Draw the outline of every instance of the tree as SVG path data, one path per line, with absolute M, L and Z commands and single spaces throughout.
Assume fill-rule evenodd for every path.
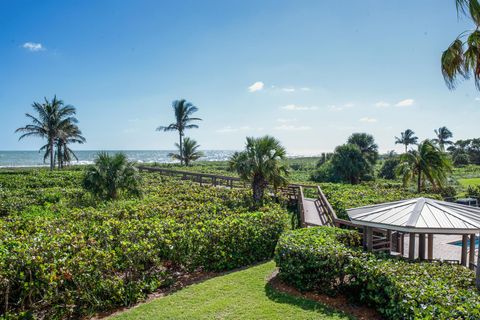
M 418 150 L 411 150 L 401 156 L 400 163 L 397 170 L 398 174 L 403 175 L 403 180 L 405 187 L 415 176 L 417 180 L 417 192 L 420 193 L 423 185 L 423 179 L 428 180 L 434 188 L 442 188 L 446 181 L 447 175 L 451 171 L 452 167 L 451 163 L 447 155 L 443 152 L 429 140 L 426 140 L 418 145 Z
M 392 180 L 396 179 L 397 173 L 396 175 L 396 170 L 398 165 L 400 162 L 400 160 L 398 156 L 394 157 L 388 157 L 383 163 L 380 169 L 379 174 L 380 177 L 386 179 Z
M 266 187 L 270 184 L 276 189 L 279 187 L 287 184 L 288 168 L 283 162 L 286 158 L 286 151 L 279 141 L 273 137 L 267 135 L 259 138 L 247 137 L 247 143 L 244 151 L 240 152 L 235 152 L 229 160 L 229 167 L 237 172 L 242 180 L 250 183 L 252 189 L 254 202 L 257 206 L 262 203 Z
M 373 167 L 378 159 L 378 145 L 376 144 L 373 136 L 369 134 L 365 133 L 354 133 L 347 139 L 347 144 L 352 144 L 358 146 L 363 156 L 369 164 Z
M 456 0 L 457 10 L 458 15 L 462 14 L 468 17 L 474 23 L 475 27 L 472 32 L 464 32 L 458 36 L 442 54 L 441 59 L 441 70 L 447 87 L 451 90 L 455 89 L 457 83 L 463 79 L 467 79 L 473 75 L 476 87 L 480 89 L 480 5 L 478 0 Z
M 452 133 L 447 127 L 443 126 L 438 129 L 435 129 L 434 131 L 437 137 L 431 141 L 439 145 L 441 151 L 445 151 L 445 145 L 451 145 L 454 143 L 451 141 L 447 139 L 449 139 L 453 137 Z
M 76 112 L 75 107 L 68 105 L 64 105 L 63 101 L 54 96 L 54 98 L 49 102 L 46 97 L 44 103 L 33 102 L 32 107 L 37 114 L 36 117 L 26 112 L 26 116 L 32 122 L 24 127 L 19 128 L 14 132 L 19 132 L 24 133 L 18 138 L 20 140 L 26 137 L 39 137 L 47 140 L 47 148 L 50 161 L 50 169 L 53 170 L 55 165 L 55 158 L 54 154 L 55 142 L 61 133 L 61 129 L 66 127 L 68 124 L 77 123 L 78 121 L 74 116 Z
M 418 137 L 416 137 L 414 132 L 410 129 L 407 129 L 403 132 L 401 132 L 401 137 L 395 137 L 395 144 L 401 144 L 405 145 L 405 153 L 407 153 L 409 144 L 410 145 L 416 145 L 418 140 Z
M 174 110 L 175 118 L 175 122 L 170 124 L 167 126 L 160 126 L 155 130 L 164 132 L 173 131 L 178 131 L 179 135 L 179 142 L 178 146 L 179 150 L 181 164 L 183 165 L 183 141 L 184 133 L 186 129 L 198 128 L 198 125 L 191 122 L 200 121 L 203 119 L 191 117 L 194 113 L 198 111 L 198 108 L 191 103 L 183 99 L 173 101 L 172 106 Z
M 358 184 L 364 176 L 368 174 L 371 170 L 370 167 L 371 167 L 367 160 L 363 155 L 358 145 L 352 144 L 344 144 L 346 145 L 337 146 L 335 150 L 331 160 L 331 164 L 334 176 L 340 177 L 344 181 L 346 181 L 352 184 Z
M 200 147 L 195 140 L 188 137 L 185 137 L 183 143 L 182 149 L 182 153 L 178 154 L 170 153 L 169 156 L 173 158 L 184 162 L 186 166 L 190 166 L 190 162 L 197 160 L 202 157 L 204 156 L 204 152 L 198 151 L 199 146 Z M 180 149 L 179 143 L 175 143 L 176 147 Z
M 125 154 L 121 153 L 110 155 L 105 152 L 99 153 L 94 161 L 94 165 L 88 167 L 84 175 L 83 184 L 84 188 L 98 198 L 108 200 L 116 200 L 122 193 L 134 196 L 141 196 L 140 184 L 141 178 L 137 169 L 132 162 L 129 162 Z
M 86 142 L 86 139 L 82 135 L 81 131 L 76 124 L 70 123 L 66 123 L 59 131 L 58 136 L 55 140 L 54 149 L 54 166 L 56 161 L 59 169 L 64 167 L 64 164 L 70 162 L 74 159 L 79 160 L 74 152 L 68 145 L 72 143 L 77 143 L 82 144 Z M 50 153 L 50 146 L 51 145 L 47 144 L 40 148 L 40 151 L 45 151 L 44 156 L 44 162 L 49 157 Z

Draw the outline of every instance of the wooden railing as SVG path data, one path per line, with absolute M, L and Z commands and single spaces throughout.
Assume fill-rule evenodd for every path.
M 214 186 L 221 186 L 229 188 L 241 188 L 245 187 L 245 183 L 241 179 L 237 177 L 224 176 L 220 175 L 194 172 L 178 170 L 167 169 L 158 167 L 144 166 L 137 166 L 140 171 L 156 172 L 166 176 L 170 176 L 179 178 L 183 180 L 189 180 L 200 183 L 201 185 L 206 184 Z
M 305 221 L 304 210 L 305 206 L 304 202 L 305 200 L 302 186 L 299 186 L 298 189 L 298 209 L 300 216 L 300 225 L 302 228 L 305 227 Z

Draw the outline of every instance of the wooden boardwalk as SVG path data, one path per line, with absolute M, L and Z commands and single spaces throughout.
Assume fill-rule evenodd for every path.
M 316 226 L 327 225 L 331 224 L 326 214 L 322 209 L 318 199 L 304 198 L 304 224 L 311 226 Z

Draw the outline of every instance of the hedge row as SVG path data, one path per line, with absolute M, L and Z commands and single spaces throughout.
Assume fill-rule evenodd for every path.
M 255 212 L 249 211 L 248 195 L 243 191 L 201 187 L 192 183 L 160 178 L 153 175 L 145 179 L 144 192 L 145 198 L 137 200 L 125 200 L 112 203 L 99 203 L 96 207 L 72 208 L 64 197 L 58 202 L 37 206 L 28 206 L 24 210 L 0 219 L 0 318 L 26 318 L 51 319 L 80 318 L 87 315 L 119 306 L 129 306 L 159 287 L 171 285 L 176 271 L 187 272 L 194 270 L 227 270 L 271 258 L 277 241 L 286 226 L 287 214 L 283 209 L 273 203 Z
M 414 263 L 364 252 L 358 247 L 360 240 L 357 232 L 327 227 L 320 227 L 297 230 L 286 233 L 280 239 L 276 249 L 275 260 L 280 270 L 279 275 L 283 281 L 305 291 L 316 291 L 329 294 L 341 292 L 374 307 L 388 319 L 480 319 L 480 294 L 476 291 L 474 273 L 464 267 L 437 263 Z

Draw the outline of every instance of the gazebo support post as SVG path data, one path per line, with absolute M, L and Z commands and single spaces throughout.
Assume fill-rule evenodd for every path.
M 390 254 L 392 247 L 392 232 L 391 230 L 387 230 L 387 239 L 389 243 L 388 251 Z
M 405 234 L 403 233 L 401 233 L 401 252 L 400 250 L 402 257 L 403 257 L 405 253 Z
M 471 234 L 470 236 L 469 261 L 469 268 L 473 270 L 474 265 L 475 263 L 474 258 L 475 260 L 475 254 L 476 238 L 476 234 Z
M 363 226 L 363 250 L 367 251 L 367 242 L 368 244 L 367 237 L 367 227 L 365 226 Z
M 419 251 L 418 249 L 419 255 L 419 259 L 421 260 L 425 260 L 425 256 L 426 242 L 426 237 L 424 233 L 420 233 L 419 236 Z
M 367 238 L 367 250 L 371 252 L 372 250 L 373 252 L 373 229 L 372 227 L 368 227 L 366 228 Z
M 480 290 L 480 250 L 478 250 L 477 258 L 476 271 L 476 287 L 479 292 Z
M 433 243 L 434 235 L 432 234 L 428 234 L 428 258 L 429 260 L 433 260 Z
M 411 260 L 414 260 L 415 258 L 415 239 L 416 241 L 415 233 L 410 233 L 409 236 L 409 254 L 408 258 Z
M 462 243 L 461 260 L 461 265 L 466 266 L 467 266 L 467 260 L 468 242 L 468 235 L 462 235 Z

